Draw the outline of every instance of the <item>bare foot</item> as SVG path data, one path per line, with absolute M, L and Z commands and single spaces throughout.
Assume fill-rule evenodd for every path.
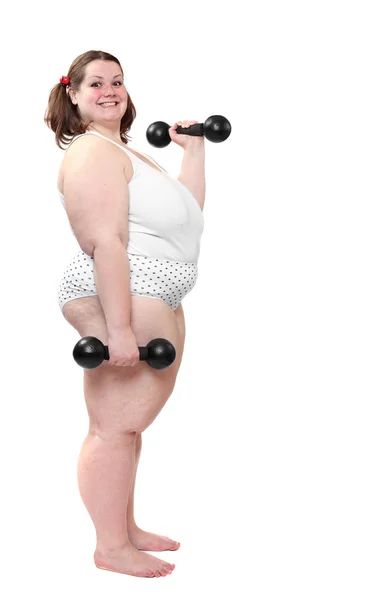
M 140 577 L 159 577 L 171 574 L 175 566 L 158 558 L 146 553 L 140 552 L 130 544 L 114 552 L 105 552 L 96 550 L 94 554 L 94 561 L 97 568 L 103 569 L 124 574 Z
M 168 550 L 173 551 L 178 550 L 180 543 L 173 540 L 167 537 L 154 534 L 143 530 L 137 527 L 131 528 L 128 532 L 128 536 L 131 544 L 139 550 L 162 551 Z

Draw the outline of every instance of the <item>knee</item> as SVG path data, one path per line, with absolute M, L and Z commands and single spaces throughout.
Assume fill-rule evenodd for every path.
M 159 408 L 155 411 L 151 411 L 139 416 L 135 416 L 135 418 L 124 419 L 123 422 L 107 421 L 99 423 L 95 420 L 94 422 L 90 419 L 89 433 L 97 436 L 105 440 L 117 438 L 127 439 L 128 443 L 132 440 L 140 444 L 141 442 L 141 435 L 155 419 L 160 410 Z
M 135 426 L 135 432 L 140 436 L 154 421 L 158 415 L 161 411 L 167 400 L 166 398 L 159 406 L 158 404 L 152 407 L 145 414 L 141 415 L 141 417 L 136 419 Z M 134 425 L 133 428 L 134 430 Z
M 89 431 L 90 435 L 97 437 L 103 441 L 108 441 L 112 442 L 116 440 L 124 445 L 128 446 L 137 442 L 137 433 L 134 431 L 127 431 L 123 429 L 105 429 L 103 430 L 96 427 L 90 427 Z

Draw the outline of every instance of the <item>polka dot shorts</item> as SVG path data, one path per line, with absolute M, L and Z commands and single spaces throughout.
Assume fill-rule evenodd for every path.
M 172 310 L 176 309 L 186 295 L 192 290 L 196 283 L 198 274 L 197 263 L 173 261 L 128 254 L 130 269 L 130 289 L 131 295 L 142 296 L 161 300 L 167 304 Z M 70 300 L 83 297 L 97 295 L 94 277 L 94 259 L 81 250 L 73 257 L 64 273 L 60 283 L 58 298 L 60 309 Z

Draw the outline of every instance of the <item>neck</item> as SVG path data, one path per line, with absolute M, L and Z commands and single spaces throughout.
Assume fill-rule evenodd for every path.
M 113 140 L 121 143 L 125 143 L 121 140 L 120 134 L 120 131 L 116 126 L 112 128 L 108 128 L 100 124 L 98 126 L 94 125 L 90 125 L 87 129 L 88 131 L 91 130 L 95 131 Z

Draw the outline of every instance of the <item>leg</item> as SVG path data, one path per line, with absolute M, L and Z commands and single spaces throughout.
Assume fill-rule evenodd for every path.
M 142 434 L 138 433 L 136 436 L 135 449 L 135 466 L 133 479 L 131 483 L 127 508 L 127 526 L 128 536 L 131 544 L 139 550 L 162 551 L 169 550 L 173 551 L 179 549 L 180 543 L 173 540 L 167 537 L 147 532 L 139 528 L 136 523 L 134 517 L 134 495 L 136 476 L 142 445 Z
M 135 459 L 134 434 L 120 434 L 116 436 L 102 437 L 89 431 L 82 448 L 79 459 L 78 468 L 78 476 L 79 488 L 82 499 L 93 521 L 97 536 L 97 542 L 94 558 L 95 565 L 99 568 L 140 577 L 152 577 L 165 576 L 171 573 L 175 566 L 145 553 L 141 553 L 129 542 L 126 524 L 125 511 L 121 510 L 129 491 L 129 483 L 132 478 Z
M 135 462 L 135 467 L 133 479 L 130 488 L 127 512 L 127 520 L 128 534 L 131 544 L 139 550 L 148 550 L 155 551 L 176 550 L 180 547 L 180 543 L 173 540 L 167 537 L 158 535 L 144 531 L 137 526 L 134 516 L 134 496 L 136 475 L 142 447 L 142 434 L 138 433 L 136 437 Z M 179 331 L 181 339 L 181 343 L 178 352 L 180 353 L 179 360 L 181 362 L 184 350 L 185 334 L 185 322 L 183 309 L 181 303 L 175 311 Z
M 141 453 L 142 443 L 142 436 L 141 432 L 136 434 L 135 449 L 135 463 L 133 479 L 130 486 L 129 497 L 127 507 L 127 521 L 128 531 L 137 528 L 137 526 L 134 517 L 134 494 L 136 478 L 137 471 L 140 457 Z
M 90 421 L 89 431 L 80 454 L 78 468 L 79 487 L 83 501 L 94 523 L 97 537 L 97 546 L 94 558 L 97 567 L 137 576 L 152 577 L 170 574 L 174 566 L 151 555 L 139 552 L 129 541 L 127 523 L 127 507 L 130 485 L 135 475 L 135 437 L 150 425 L 171 395 L 180 363 L 180 338 L 173 312 L 163 303 L 158 302 L 154 304 L 156 315 L 141 315 L 141 319 L 136 321 L 136 311 L 132 308 L 132 327 L 139 346 L 145 346 L 150 339 L 162 336 L 173 341 L 177 351 L 177 358 L 168 370 L 156 371 L 143 362 L 130 369 L 119 369 L 103 363 L 96 369 L 84 371 L 84 394 Z M 81 336 L 94 335 L 107 345 L 108 337 L 104 319 L 91 319 L 99 313 L 99 300 L 95 297 L 69 301 L 70 311 L 63 312 L 66 318 L 77 330 Z M 74 303 L 82 303 L 74 312 Z M 138 325 L 138 321 L 143 323 L 143 330 Z
M 129 545 L 126 520 L 122 514 L 122 502 L 127 502 L 131 477 L 135 467 L 135 433 L 125 433 L 109 436 L 99 436 L 94 430 L 90 429 L 81 449 L 78 462 L 78 480 L 80 495 L 86 507 L 95 526 L 97 537 L 97 549 L 101 551 L 107 549 L 110 553 L 119 550 Z

